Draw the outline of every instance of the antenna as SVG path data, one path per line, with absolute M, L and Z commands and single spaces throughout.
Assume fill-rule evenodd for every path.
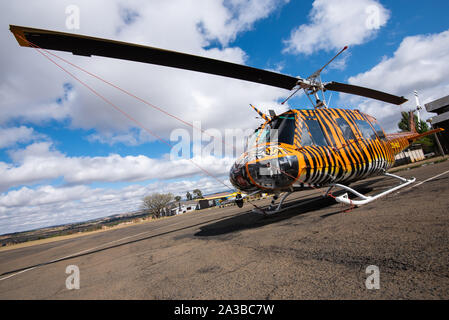
M 333 92 L 331 92 L 327 102 L 328 104 L 329 106 L 332 98 L 332 96 Z
M 417 113 L 418 123 L 417 125 L 419 126 L 421 120 L 420 117 L 420 111 L 422 108 L 421 104 L 420 103 L 419 96 L 417 90 L 414 91 L 414 92 L 416 104 L 416 109 Z
M 251 104 L 250 105 L 261 117 L 263 119 L 266 121 L 269 121 L 270 119 L 266 114 L 262 112 L 257 108 Z

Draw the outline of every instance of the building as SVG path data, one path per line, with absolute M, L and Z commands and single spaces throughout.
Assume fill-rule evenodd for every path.
M 424 154 L 423 149 L 418 145 L 413 145 L 395 156 L 395 162 L 394 166 L 399 166 L 423 160 L 426 158 Z
M 199 209 L 203 209 L 211 207 L 218 206 L 228 203 L 234 200 L 237 193 L 221 192 L 222 193 L 217 193 L 206 196 L 198 201 Z
M 193 211 L 199 209 L 198 204 L 196 201 L 184 201 L 186 202 L 181 202 L 175 205 L 177 206 L 171 209 L 171 213 L 172 215 L 176 215 Z
M 426 111 L 433 113 L 437 113 L 437 115 L 428 120 L 431 124 L 434 129 L 438 128 L 442 128 L 446 131 L 441 132 L 437 134 L 438 141 L 436 142 L 440 144 L 442 150 L 445 154 L 449 154 L 449 95 L 429 103 L 425 105 Z
M 228 205 L 235 204 L 236 197 L 241 193 L 236 191 L 231 193 L 229 192 L 225 192 L 217 193 L 209 195 L 198 201 L 198 209 L 203 209 L 218 206 L 223 206 Z M 245 201 L 251 200 L 255 200 L 264 199 L 268 196 L 266 193 L 259 193 L 252 195 L 248 196 L 244 194 L 242 195 Z

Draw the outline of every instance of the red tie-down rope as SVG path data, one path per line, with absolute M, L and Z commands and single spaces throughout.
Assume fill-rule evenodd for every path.
M 146 104 L 147 105 L 156 109 L 182 122 L 207 134 L 206 132 L 181 119 L 146 101 L 125 90 L 78 66 L 36 45 L 19 35 L 16 35 L 20 38 L 25 41 L 39 53 L 62 70 L 104 101 L 122 114 L 127 118 L 137 124 L 141 128 L 171 148 L 173 147 L 171 144 L 150 130 L 134 118 L 125 112 L 115 104 L 102 95 L 55 61 L 46 54 L 47 53 L 61 60 L 107 84 Z M 226 187 L 229 191 L 235 191 L 233 189 L 196 163 L 190 158 L 188 160 L 207 175 Z M 247 201 L 257 209 L 261 209 L 248 199 Z
M 85 73 L 122 92 L 152 108 L 157 110 L 173 118 L 186 125 L 198 130 L 207 135 L 213 138 L 214 137 L 202 129 L 197 127 L 190 123 L 170 113 L 163 109 L 128 91 L 111 82 L 106 80 L 99 76 L 71 62 L 58 55 L 57 55 L 46 49 L 44 49 L 18 34 L 15 35 L 28 43 L 32 47 L 39 50 L 43 51 L 47 54 L 52 56 L 64 62 Z M 227 143 L 223 137 L 222 141 L 224 144 L 232 147 L 234 152 L 237 148 L 232 144 Z
M 70 76 L 80 83 L 90 91 L 123 115 L 130 120 L 135 123 L 141 128 L 150 134 L 169 147 L 172 148 L 173 146 L 168 142 L 153 132 L 142 124 L 137 120 L 124 111 L 115 104 L 102 95 L 83 81 L 66 69 L 59 64 L 51 58 L 41 51 L 41 49 L 31 43 L 19 35 L 18 36 L 27 42 L 36 49 L 36 51 L 46 58 Z M 206 170 L 189 158 L 188 160 L 207 175 L 213 178 L 231 191 L 234 191 L 228 185 L 214 176 Z

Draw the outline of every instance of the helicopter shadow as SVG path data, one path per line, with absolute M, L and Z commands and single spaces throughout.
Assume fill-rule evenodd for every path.
M 205 226 L 200 227 L 200 231 L 194 234 L 195 237 L 210 237 L 224 235 L 234 233 L 241 231 L 259 228 L 268 225 L 276 223 L 319 210 L 325 209 L 334 205 L 337 203 L 332 197 L 325 197 L 321 196 L 314 196 L 288 202 L 288 205 L 300 205 L 282 212 L 267 216 L 249 211 L 239 215 L 231 217 L 227 219 L 218 221 Z M 379 180 L 372 180 L 359 184 L 353 188 L 362 193 L 368 193 L 374 189 L 369 186 Z M 338 214 L 346 212 L 348 208 L 338 208 L 338 210 L 321 216 L 321 218 L 326 218 Z M 346 192 L 342 190 L 333 193 L 335 197 L 341 195 Z M 349 195 L 350 199 L 355 196 Z M 304 202 L 304 206 L 300 204 Z

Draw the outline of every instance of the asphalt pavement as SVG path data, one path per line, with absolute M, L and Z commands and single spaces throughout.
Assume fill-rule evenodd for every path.
M 289 204 L 307 200 L 305 205 L 268 217 L 253 213 L 251 204 L 246 204 L 241 209 L 236 206 L 210 209 L 79 237 L 0 252 L 0 299 L 449 299 L 449 161 L 396 173 L 407 178 L 413 176 L 417 178 L 414 184 L 360 208 L 351 208 L 337 203 L 332 198 L 322 199 L 323 189 L 296 193 L 289 198 Z M 371 194 L 380 192 L 397 183 L 392 178 L 374 177 L 352 185 L 357 191 Z M 66 279 L 76 274 L 66 272 L 67 266 L 76 266 L 79 271 L 79 289 L 67 289 Z M 379 288 L 367 289 L 366 282 L 369 276 L 377 284 Z M 268 205 L 270 199 L 253 202 L 258 206 Z

